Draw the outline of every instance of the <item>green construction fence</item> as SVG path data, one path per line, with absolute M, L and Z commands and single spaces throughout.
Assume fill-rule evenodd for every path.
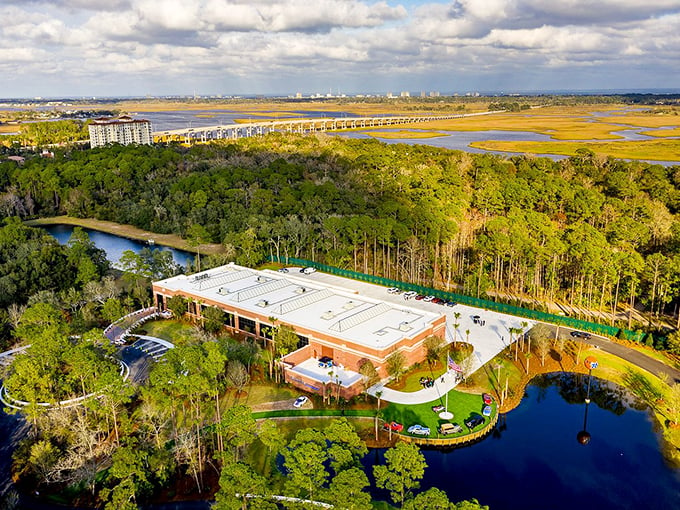
M 604 336 L 622 338 L 638 342 L 642 341 L 644 333 L 578 319 L 571 317 L 558 315 L 498 302 L 431 288 L 416 284 L 404 282 L 327 265 L 322 263 L 296 258 L 272 255 L 267 257 L 270 262 L 274 262 L 303 267 L 312 267 L 320 271 L 342 277 L 375 284 L 387 287 L 396 287 L 408 291 L 414 291 L 420 294 L 429 295 L 448 301 L 452 301 L 473 307 L 558 325 L 585 331 Z

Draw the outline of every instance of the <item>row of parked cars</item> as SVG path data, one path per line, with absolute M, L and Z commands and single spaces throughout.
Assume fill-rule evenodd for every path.
M 446 422 L 441 424 L 438 429 L 438 433 L 441 435 L 448 435 L 460 433 L 463 431 L 463 427 L 457 423 Z M 430 428 L 417 424 L 410 426 L 407 430 L 408 433 L 413 435 L 428 436 L 431 434 Z M 471 431 L 475 428 L 484 423 L 484 418 L 480 415 L 476 414 L 464 421 L 467 428 Z M 392 421 L 394 422 L 386 423 L 382 426 L 386 430 L 390 430 L 394 432 L 403 432 L 404 426 L 400 423 Z
M 457 303 L 453 301 L 449 301 L 436 297 L 432 295 L 425 295 L 419 294 L 415 291 L 405 291 L 402 289 L 395 287 L 386 289 L 388 293 L 398 295 L 403 294 L 404 299 L 408 300 L 409 299 L 421 300 L 425 302 L 431 302 L 435 304 L 445 305 L 452 307 L 456 305 Z
M 461 433 L 463 428 L 459 423 L 444 422 L 438 428 L 439 435 L 448 435 Z M 484 417 L 478 414 L 472 414 L 468 419 L 464 420 L 465 426 L 471 431 L 485 422 Z M 483 406 L 482 414 L 487 417 L 491 416 L 493 397 L 489 394 L 485 392 L 482 396 Z M 408 433 L 414 435 L 429 436 L 431 432 L 430 428 L 417 424 L 410 426 L 407 430 Z M 384 424 L 384 429 L 396 432 L 402 432 L 404 428 L 403 424 L 394 421 Z M 438 413 L 445 410 L 444 406 L 439 404 L 432 406 L 432 411 Z
M 316 272 L 316 269 L 312 267 L 306 267 L 304 268 L 299 269 L 299 273 L 308 274 L 306 275 Z M 278 272 L 283 273 L 288 273 L 289 269 L 285 267 L 278 269 Z

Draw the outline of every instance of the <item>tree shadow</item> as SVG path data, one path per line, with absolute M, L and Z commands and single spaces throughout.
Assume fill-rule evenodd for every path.
M 659 408 L 658 403 L 662 398 L 664 396 L 651 384 L 650 380 L 639 373 L 634 371 L 629 368 L 626 368 L 622 378 L 625 385 L 632 391 L 634 395 L 654 409 L 661 412 L 664 410 Z

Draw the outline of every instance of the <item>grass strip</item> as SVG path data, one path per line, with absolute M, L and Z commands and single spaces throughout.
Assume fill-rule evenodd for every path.
M 575 155 L 576 150 L 583 148 L 589 149 L 599 155 L 624 159 L 641 160 L 672 161 L 680 161 L 680 143 L 676 140 L 623 141 L 619 142 L 550 142 L 514 141 L 501 141 L 491 140 L 470 143 L 471 147 L 487 150 L 507 152 L 538 154 L 553 154 L 570 156 Z
M 329 416 L 334 417 L 338 416 L 355 417 L 375 417 L 375 411 L 368 409 L 306 409 L 294 410 L 289 409 L 285 410 L 277 410 L 256 412 L 252 414 L 255 419 L 290 417 L 324 417 Z

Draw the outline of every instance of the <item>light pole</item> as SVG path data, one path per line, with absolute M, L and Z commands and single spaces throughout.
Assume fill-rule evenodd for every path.
M 589 443 L 591 439 L 591 435 L 587 430 L 587 424 L 588 410 L 590 402 L 590 393 L 592 374 L 592 370 L 598 367 L 598 362 L 596 358 L 590 356 L 585 359 L 584 363 L 589 372 L 586 398 L 585 399 L 585 406 L 583 430 L 579 431 L 577 435 L 577 440 L 580 444 L 585 445 Z

